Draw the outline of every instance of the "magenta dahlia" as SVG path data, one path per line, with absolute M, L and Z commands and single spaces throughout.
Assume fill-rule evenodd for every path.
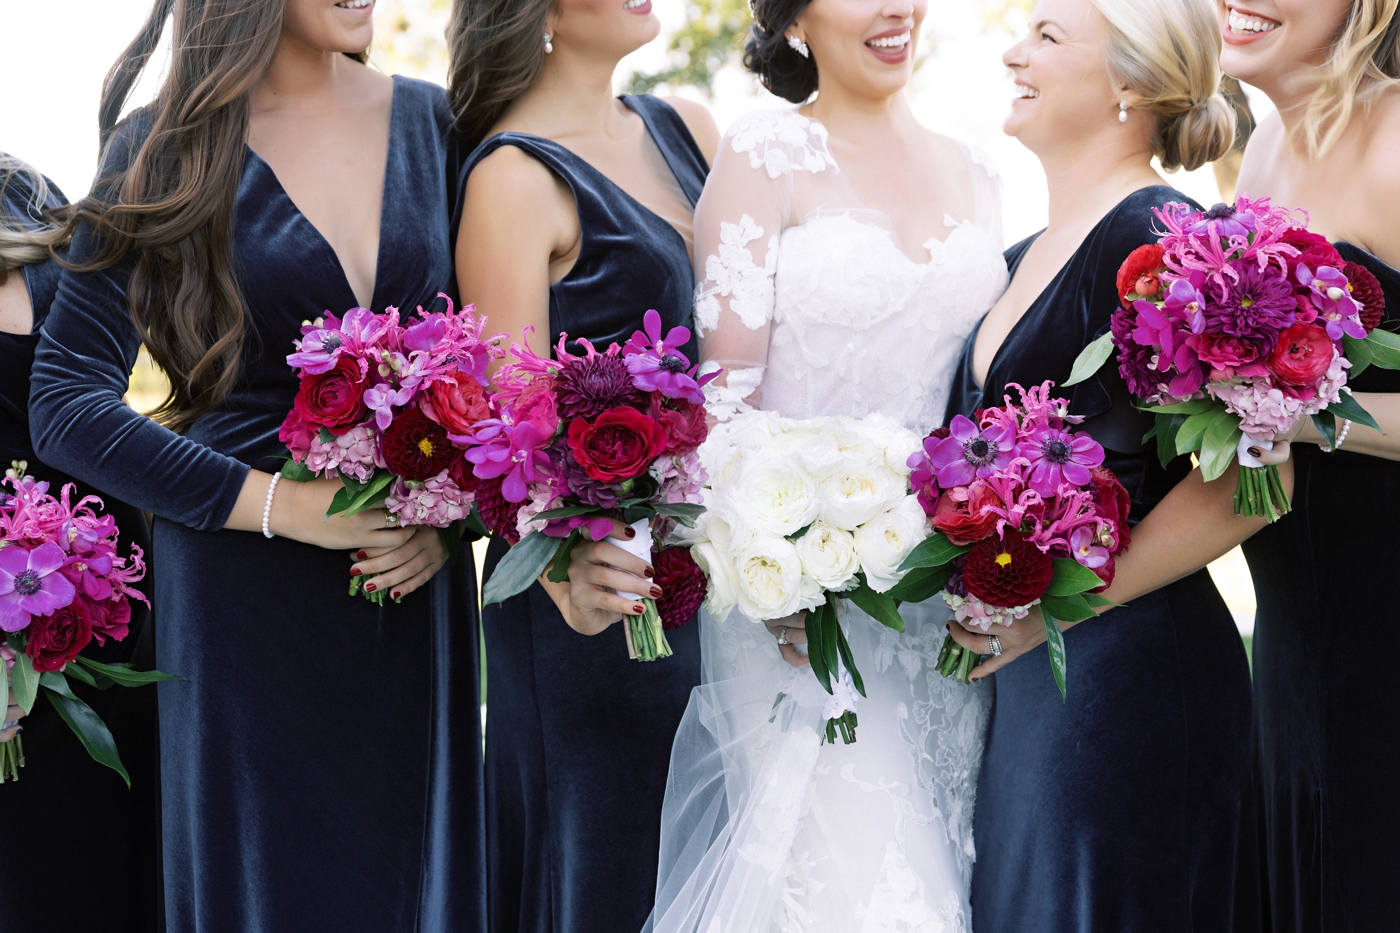
M 1205 311 L 1207 329 L 1258 342 L 1264 350 L 1271 349 L 1281 331 L 1294 322 L 1297 303 L 1293 287 L 1273 266 L 1261 270 L 1256 263 L 1236 260 L 1230 264 L 1239 276 L 1235 281 L 1226 278 L 1221 293 L 1212 288 Z
M 560 369 L 556 377 L 556 403 L 560 420 L 566 423 L 576 418 L 591 420 L 606 410 L 624 405 L 640 408 L 648 401 L 647 395 L 635 386 L 626 363 L 617 356 L 596 354 L 581 358 Z

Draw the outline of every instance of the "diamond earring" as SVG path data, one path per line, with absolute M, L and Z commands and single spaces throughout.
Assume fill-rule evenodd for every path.
M 787 36 L 787 42 L 790 47 L 804 58 L 810 58 L 810 49 L 805 41 L 794 35 Z
M 1121 123 L 1126 123 L 1128 118 L 1128 104 L 1121 100 L 1119 106 L 1118 121 Z
M 544 35 L 544 48 L 546 54 L 551 54 L 553 51 L 552 37 L 550 33 L 546 32 Z

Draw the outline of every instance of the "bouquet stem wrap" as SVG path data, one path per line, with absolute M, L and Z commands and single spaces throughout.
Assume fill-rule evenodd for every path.
M 665 636 L 660 615 L 653 599 L 629 592 L 618 592 L 623 598 L 633 600 L 646 608 L 642 616 L 628 616 L 624 619 L 629 657 L 634 660 L 650 661 L 671 656 L 672 651 Z M 624 540 L 612 539 L 612 544 L 648 562 L 652 561 L 652 538 L 649 519 L 641 519 L 630 526 L 636 534 L 633 538 Z

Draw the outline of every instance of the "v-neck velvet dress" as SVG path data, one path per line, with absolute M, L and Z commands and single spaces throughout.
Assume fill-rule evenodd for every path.
M 161 669 L 189 678 L 160 685 L 166 920 L 171 933 L 302 933 L 313 930 L 370 933 L 471 933 L 485 924 L 475 590 L 471 560 L 447 566 L 427 586 L 382 607 L 348 594 L 349 554 L 251 532 L 222 530 L 251 466 L 273 472 L 283 451 L 277 431 L 297 392 L 297 379 L 284 360 L 303 320 L 358 304 L 334 251 L 291 201 L 267 163 L 249 150 L 238 185 L 234 260 L 251 327 L 238 385 L 224 403 L 179 436 L 126 408 L 121 398 L 140 343 L 123 296 L 130 264 L 101 273 L 65 272 L 37 354 L 30 411 L 37 449 L 45 460 L 155 513 L 156 605 L 163 625 L 156 653 Z M 454 282 L 448 223 L 456 179 L 445 92 L 427 83 L 395 77 L 373 307 L 433 308 Z M 148 121 L 142 114 L 129 122 L 112 146 L 110 164 L 127 165 Z M 72 247 L 76 259 L 93 254 L 93 234 L 84 229 Z
M 993 674 L 996 693 L 977 794 L 974 834 L 977 855 L 970 892 L 976 933 L 1212 933 L 1255 933 L 1259 928 L 1257 858 L 1250 756 L 1250 681 L 1245 652 L 1234 621 L 1204 570 L 1066 631 L 1068 698 L 1062 703 L 1043 645 Z M 1048 379 L 1064 383 L 1080 350 L 1107 330 L 1118 301 L 1114 278 L 1123 260 L 1137 246 L 1154 241 L 1152 207 L 1187 197 L 1165 186 L 1136 191 L 1107 214 L 1013 328 L 993 360 L 982 392 L 975 382 L 972 359 L 977 333 L 968 338 L 955 379 L 948 416 L 1000 403 L 1011 382 L 1030 387 Z M 1117 474 L 1132 497 L 1131 520 L 1138 521 L 1190 470 L 1183 457 L 1166 470 L 1142 443 L 1153 417 L 1137 410 L 1111 364 L 1096 377 L 1067 390 L 1072 411 L 1106 451 L 1105 464 Z M 1013 277 L 1033 237 L 1006 251 Z
M 1386 634 L 1397 616 L 1394 575 L 1400 562 L 1400 463 L 1343 449 L 1331 455 L 1312 445 L 1294 444 L 1293 512 L 1244 543 L 1258 601 L 1253 647 L 1259 791 L 1264 832 L 1268 925 L 1276 933 L 1367 933 L 1400 929 L 1400 900 L 1393 889 L 1400 872 L 1400 800 L 1394 792 L 1395 775 L 1400 774 L 1400 730 L 1394 718 L 1400 707 L 1400 683 Z M 1386 331 L 1400 331 L 1400 272 L 1362 249 L 1343 242 L 1337 247 L 1346 259 L 1367 266 L 1379 280 L 1386 295 Z M 1400 372 L 1370 368 L 1348 382 L 1355 392 L 1400 392 Z
M 100 691 L 72 680 L 74 691 L 99 715 L 110 730 L 132 783 L 129 790 L 117 773 L 95 762 L 44 697 L 22 721 L 27 763 L 17 781 L 0 787 L 0 930 L 16 933 L 97 929 L 114 933 L 145 933 L 159 929 L 159 817 L 156 689 L 149 687 Z M 61 269 L 55 261 L 47 260 L 10 273 L 22 277 L 29 295 L 34 320 L 29 334 L 0 333 L 0 467 L 21 459 L 28 463 L 28 474 L 49 483 L 54 496 L 73 479 L 37 459 L 30 436 L 28 414 L 29 376 L 40 329 L 54 299 Z M 123 641 L 89 642 L 82 655 L 106 663 L 127 663 L 145 671 L 155 666 L 151 613 L 133 600 L 129 633 Z M 145 552 L 149 577 L 139 586 L 149 598 L 154 561 L 146 519 L 140 510 L 79 482 L 76 495 L 101 495 L 104 511 L 118 522 L 123 550 L 135 544 Z M 0 210 L 29 227 L 41 221 L 32 209 L 33 190 L 18 177 L 12 177 L 0 201 Z M 84 874 L 81 896 L 75 896 L 72 875 L 60 868 L 72 859 L 75 846 L 102 869 Z M 48 208 L 65 202 L 51 184 Z
M 488 687 L 486 742 L 490 930 L 496 933 L 621 933 L 639 930 L 653 907 L 658 861 L 661 812 L 672 742 L 691 691 L 701 681 L 698 629 L 693 622 L 666 634 L 674 656 L 645 664 L 628 659 L 621 624 L 591 638 L 571 630 L 539 583 L 515 598 L 483 609 Z M 685 243 L 676 230 L 562 145 L 529 134 L 503 133 L 486 140 L 466 159 L 460 189 L 479 161 L 502 146 L 516 146 L 543 162 L 572 188 L 583 241 L 574 267 L 550 289 L 550 342 L 554 345 L 562 331 L 602 347 L 627 340 L 649 308 L 659 311 L 665 327 L 693 324 L 693 274 Z M 693 209 L 703 187 L 708 165 L 678 114 L 666 103 L 646 96 L 622 98 L 641 117 Z M 484 572 L 487 578 L 508 548 L 499 538 L 491 540 Z M 692 361 L 697 357 L 693 343 L 684 350 Z

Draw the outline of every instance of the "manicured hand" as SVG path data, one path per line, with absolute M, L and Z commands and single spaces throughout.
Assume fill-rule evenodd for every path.
M 410 535 L 403 544 L 393 547 L 364 548 L 351 555 L 358 561 L 351 568 L 351 575 L 374 576 L 364 584 L 367 592 L 387 591 L 390 597 L 397 600 L 426 584 L 446 562 L 450 556 L 437 528 L 419 525 L 406 529 Z
M 327 518 L 326 512 L 342 485 L 339 480 L 319 479 L 302 483 L 282 480 L 275 490 L 268 529 L 277 535 L 329 549 L 355 551 L 374 548 L 389 551 L 405 545 L 414 534 L 414 529 L 389 526 L 385 509 L 369 509 L 353 516 L 337 515 Z
M 986 634 L 968 629 L 955 620 L 949 622 L 947 627 L 955 641 L 961 646 L 985 657 L 970 673 L 971 680 L 977 681 L 1004 667 L 1046 641 L 1043 617 L 1039 607 L 1035 605 L 1024 619 L 1017 620 L 1010 626 L 994 625 L 991 633 Z M 992 656 L 990 645 L 990 634 L 996 634 L 1000 640 L 1003 650 L 1000 657 Z M 1076 623 L 1060 622 L 1059 626 L 1063 632 Z
M 613 528 L 605 540 L 580 542 L 572 550 L 568 584 L 552 584 L 547 581 L 547 574 L 540 579 L 551 593 L 570 627 L 584 635 L 597 635 L 626 616 L 642 615 L 641 603 L 618 596 L 618 591 L 636 593 L 656 599 L 662 595 L 662 589 L 653 583 L 654 569 L 644 560 L 611 543 L 607 539 L 630 540 L 637 533 L 627 524 L 614 520 Z
M 792 666 L 799 668 L 810 666 L 810 660 L 807 655 L 799 653 L 795 646 L 808 644 L 805 629 L 806 612 L 804 611 L 793 615 L 764 623 L 775 639 L 779 637 L 783 628 L 787 628 L 786 637 L 790 644 L 778 644 L 779 650 L 784 660 Z

